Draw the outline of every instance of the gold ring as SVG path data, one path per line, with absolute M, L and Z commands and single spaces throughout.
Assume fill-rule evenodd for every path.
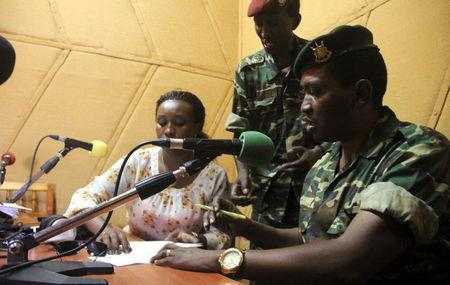
M 170 255 L 171 249 L 167 249 L 166 252 L 166 257 L 169 257 Z

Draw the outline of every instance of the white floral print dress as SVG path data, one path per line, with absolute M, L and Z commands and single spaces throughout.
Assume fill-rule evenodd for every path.
M 216 196 L 228 197 L 228 180 L 225 170 L 212 161 L 203 169 L 191 184 L 183 188 L 168 187 L 163 191 L 144 200 L 136 199 L 126 205 L 127 210 L 129 231 L 134 235 L 146 240 L 164 240 L 174 229 L 181 229 L 187 232 L 201 233 L 203 226 L 203 211 L 195 206 L 196 203 L 209 204 Z M 119 170 L 123 160 L 122 158 L 103 174 L 97 177 L 85 187 L 77 190 L 73 195 L 65 216 L 70 217 L 83 210 L 94 206 L 111 198 L 113 194 Z M 158 174 L 158 159 L 161 148 L 156 147 L 137 150 L 129 159 L 120 183 L 119 194 L 133 188 L 135 183 Z M 230 246 L 231 240 L 229 236 L 212 227 L 208 232 L 204 233 L 209 249 L 222 249 Z

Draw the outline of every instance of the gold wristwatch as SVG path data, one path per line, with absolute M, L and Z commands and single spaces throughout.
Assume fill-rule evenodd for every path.
M 226 275 L 233 274 L 237 273 L 244 260 L 244 252 L 238 249 L 234 248 L 230 248 L 226 250 L 220 255 L 218 262 L 219 261 L 221 268 L 221 270 L 222 274 Z

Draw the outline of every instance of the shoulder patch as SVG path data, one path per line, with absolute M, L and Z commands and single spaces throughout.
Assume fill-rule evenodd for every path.
M 447 137 L 433 129 L 426 126 L 419 125 L 407 122 L 401 122 L 400 132 L 404 135 L 405 139 L 410 145 L 421 144 L 430 144 L 444 146 L 448 148 L 450 144 Z
M 252 63 L 259 63 L 264 61 L 264 57 L 262 55 L 258 54 L 254 55 L 251 59 Z
M 240 71 L 244 68 L 251 65 L 260 64 L 264 62 L 265 61 L 265 57 L 263 53 L 264 51 L 262 50 L 243 58 L 240 63 L 238 69 Z

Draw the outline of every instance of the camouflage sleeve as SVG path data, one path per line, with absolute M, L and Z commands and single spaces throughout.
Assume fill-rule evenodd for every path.
M 372 184 L 361 192 L 361 203 L 360 210 L 371 210 L 388 215 L 401 224 L 406 224 L 415 237 L 416 244 L 422 244 L 427 242 L 433 238 L 439 228 L 438 217 L 433 208 L 429 206 L 422 200 L 416 197 L 402 187 L 398 186 L 391 182 L 378 182 Z
M 389 165 L 374 183 L 361 192 L 361 209 L 369 209 L 389 214 L 400 223 L 406 224 L 414 235 L 417 244 L 429 241 L 438 230 L 438 217 L 448 212 L 449 170 L 449 145 L 447 140 L 434 137 L 425 141 L 416 143 L 411 146 L 411 142 L 406 141 L 387 157 L 384 162 Z
M 250 126 L 248 118 L 246 118 L 244 109 L 247 107 L 247 98 L 245 82 L 245 76 L 244 72 L 239 72 L 240 68 L 239 65 L 235 73 L 234 89 L 234 93 L 232 111 L 228 116 L 225 125 L 225 129 L 236 134 L 239 134 L 244 131 L 249 130 Z

